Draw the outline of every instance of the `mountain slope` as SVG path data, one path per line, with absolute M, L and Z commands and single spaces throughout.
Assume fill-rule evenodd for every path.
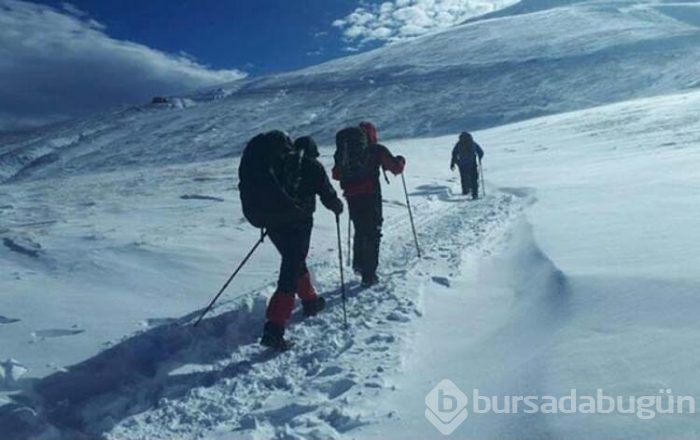
M 320 292 L 330 300 L 326 313 L 308 320 L 296 314 L 288 335 L 300 343 L 293 351 L 276 356 L 257 345 L 265 302 L 273 291 L 277 255 L 268 242 L 263 246 L 200 328 L 190 327 L 197 314 L 259 234 L 242 222 L 230 160 L 3 185 L 0 202 L 13 239 L 38 253 L 34 257 L 0 247 L 0 287 L 11 294 L 0 297 L 3 358 L 11 357 L 28 372 L 1 380 L 0 430 L 9 440 L 34 438 L 193 439 L 243 439 L 444 438 L 424 417 L 426 393 L 447 377 L 470 396 L 472 387 L 503 402 L 505 396 L 567 396 L 574 387 L 583 395 L 594 395 L 599 387 L 609 396 L 659 396 L 659 390 L 672 389 L 674 396 L 697 396 L 698 334 L 699 255 L 691 244 L 698 241 L 700 132 L 700 92 L 690 92 L 541 118 L 474 133 L 486 150 L 487 197 L 475 203 L 457 195 L 457 178 L 446 165 L 455 136 L 388 142 L 391 149 L 408 157 L 407 179 L 424 258 L 416 258 L 401 185 L 385 185 L 385 223 L 381 267 L 382 286 L 363 291 L 347 272 L 349 329 L 343 329 L 334 218 L 323 209 L 317 215 L 309 264 Z M 694 414 L 658 414 L 650 421 L 633 414 L 523 414 L 474 413 L 451 435 L 455 438 L 695 438 L 700 430 Z
M 577 109 L 643 96 L 650 96 L 696 87 L 700 63 L 700 33 L 697 3 L 667 4 L 623 1 L 563 3 L 528 0 L 491 18 L 475 21 L 432 35 L 292 73 L 242 81 L 184 98 L 173 98 L 171 105 L 141 106 L 47 128 L 21 138 L 8 140 L 0 148 L 0 181 L 118 169 L 127 166 L 188 162 L 235 156 L 250 137 L 260 131 L 284 127 L 294 135 L 311 134 L 327 144 L 339 127 L 368 117 L 377 123 L 385 137 L 427 136 L 492 126 L 541 115 Z

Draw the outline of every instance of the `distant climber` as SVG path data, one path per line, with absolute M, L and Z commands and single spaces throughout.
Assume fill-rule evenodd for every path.
M 362 278 L 362 286 L 367 287 L 378 283 L 377 272 L 383 219 L 382 214 L 382 200 L 380 178 L 380 169 L 389 171 L 396 175 L 403 173 L 406 162 L 403 156 L 395 156 L 384 146 L 378 143 L 378 131 L 372 123 L 364 121 L 356 127 L 345 128 L 336 134 L 336 151 L 334 156 L 335 162 L 332 172 L 334 179 L 339 180 L 348 204 L 349 214 L 354 226 L 353 268 Z
M 268 305 L 261 345 L 284 351 L 290 347 L 290 342 L 284 339 L 285 330 L 293 309 L 296 293 L 301 299 L 305 316 L 314 316 L 324 308 L 325 300 L 316 294 L 306 262 L 309 247 L 317 196 L 319 195 L 324 206 L 338 215 L 343 212 L 343 204 L 334 190 L 324 169 L 317 159 L 319 154 L 315 142 L 309 137 L 301 137 L 294 144 L 284 132 L 276 131 L 265 134 L 257 147 L 264 153 L 257 176 L 249 179 L 250 188 L 245 187 L 250 193 L 246 198 L 248 203 L 244 205 L 244 214 L 247 206 L 254 225 L 265 228 L 270 239 L 282 257 L 277 288 Z M 252 140 L 246 150 L 256 148 Z M 257 219 L 254 211 L 260 211 Z M 255 171 L 249 166 L 251 174 Z
M 467 195 L 471 193 L 472 199 L 476 200 L 479 196 L 479 165 L 484 155 L 484 151 L 479 144 L 475 142 L 471 134 L 467 132 L 462 132 L 459 137 L 459 140 L 452 150 L 452 155 L 450 168 L 454 171 L 455 165 L 459 167 L 461 178 L 462 194 Z

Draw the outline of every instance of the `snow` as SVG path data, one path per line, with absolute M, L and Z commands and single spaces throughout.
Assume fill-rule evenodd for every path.
M 52 316 L 31 317 L 30 310 L 36 310 L 34 299 L 13 297 L 3 309 L 12 307 L 23 319 L 7 329 L 13 341 L 12 351 L 29 363 L 32 374 L 46 374 L 45 362 L 60 355 L 60 361 L 53 361 L 58 372 L 45 378 L 34 387 L 50 415 L 57 404 L 63 405 L 60 419 L 50 421 L 65 430 L 82 429 L 95 434 L 109 429 L 115 438 L 170 438 L 174 436 L 207 435 L 213 430 L 232 431 L 250 423 L 275 433 L 286 428 L 279 423 L 306 415 L 312 422 L 308 430 L 334 436 L 370 422 L 374 417 L 346 411 L 347 402 L 361 400 L 388 387 L 383 378 L 398 365 L 398 354 L 393 348 L 402 338 L 395 326 L 410 323 L 421 315 L 409 275 L 418 263 L 410 234 L 399 185 L 392 185 L 387 192 L 386 267 L 382 291 L 358 292 L 357 279 L 348 285 L 350 332 L 342 331 L 332 217 L 320 214 L 312 252 L 317 256 L 312 267 L 319 289 L 329 296 L 329 313 L 299 326 L 293 334 L 299 345 L 293 356 L 283 355 L 273 359 L 254 344 L 263 322 L 265 298 L 270 295 L 277 257 L 268 245 L 230 289 L 243 297 L 217 307 L 215 316 L 203 322 L 201 331 L 191 328 L 194 313 L 167 323 L 157 318 L 179 315 L 203 306 L 230 270 L 226 256 L 231 250 L 215 249 L 213 242 L 222 240 L 221 232 L 212 235 L 211 242 L 198 244 L 212 256 L 207 261 L 200 252 L 188 256 L 184 235 L 176 232 L 179 225 L 151 220 L 173 212 L 167 204 L 180 203 L 171 185 L 183 185 L 164 169 L 161 178 L 168 190 L 156 191 L 157 181 L 150 181 L 151 195 L 141 194 L 130 175 L 129 188 L 139 194 L 120 202 L 117 189 L 124 184 L 120 175 L 109 186 L 105 175 L 100 191 L 115 198 L 104 209 L 119 213 L 129 204 L 134 215 L 127 218 L 104 211 L 92 226 L 105 229 L 93 233 L 101 238 L 86 245 L 79 240 L 65 240 L 72 227 L 64 224 L 55 243 L 50 232 L 43 237 L 48 256 L 61 253 L 59 278 L 62 283 L 76 282 L 78 288 L 54 287 L 57 292 L 76 290 L 78 295 L 62 295 L 56 301 L 69 302 L 70 317 L 79 316 L 81 333 L 71 333 L 69 321 L 55 313 L 61 306 L 56 303 L 43 304 L 41 310 L 52 310 Z M 510 211 L 518 209 L 517 197 L 505 193 L 479 207 L 478 217 L 463 215 L 469 206 L 447 186 L 416 176 L 416 189 L 418 228 L 466 232 L 464 243 L 493 228 L 502 227 Z M 462 248 L 446 235 L 431 237 L 424 232 L 421 236 L 424 252 L 454 259 Z M 207 231 L 231 207 L 207 200 L 186 200 L 191 203 L 208 203 L 210 210 L 219 211 L 196 228 L 194 218 L 180 205 L 178 220 L 191 224 L 190 234 Z M 229 160 L 210 164 L 197 164 L 197 181 L 185 180 L 185 185 L 232 185 L 227 181 L 203 179 L 204 166 L 214 175 L 230 165 Z M 223 248 L 238 246 L 238 260 L 257 234 L 234 217 L 233 227 L 239 231 L 235 242 L 222 243 Z M 40 325 L 65 331 L 35 331 L 36 342 L 29 345 L 21 335 Z M 43 193 L 44 181 L 19 185 L 26 194 Z M 102 349 L 105 341 L 111 348 L 65 371 L 63 367 Z M 145 234 L 138 226 L 143 218 L 151 219 L 143 227 L 148 241 L 133 246 L 132 237 Z M 287 395 L 306 389 L 309 404 L 301 404 Z M 72 193 L 79 181 L 94 182 L 94 176 L 71 179 Z M 81 262 L 85 245 L 90 247 L 90 262 Z M 318 405 L 318 398 L 338 402 L 336 406 Z M 87 217 L 82 217 L 73 234 L 83 230 Z M 140 197 L 151 212 L 141 215 Z M 163 411 L 140 413 L 154 404 Z M 162 227 L 166 236 L 174 238 L 168 242 L 156 232 Z M 45 286 L 52 282 L 50 274 L 38 282 Z M 80 266 L 80 276 L 68 270 L 75 264 Z M 239 214 L 238 200 L 227 200 Z M 116 342 L 117 336 L 132 333 L 132 337 Z M 165 284 L 162 291 L 150 293 L 157 284 Z M 258 407 L 262 399 L 269 399 L 271 406 Z M 199 269 L 182 273 L 189 265 L 196 265 Z M 116 242 L 126 242 L 115 255 Z M 87 186 L 77 191 L 86 198 Z M 148 327 L 137 331 L 143 321 Z
M 700 238 L 694 224 L 696 199 L 699 122 L 687 118 L 700 108 L 700 93 L 695 92 L 624 103 L 505 126 L 474 134 L 487 150 L 487 198 L 473 203 L 457 195 L 457 178 L 447 170 L 448 153 L 455 136 L 389 142 L 390 149 L 409 156 L 408 182 L 425 259 L 416 258 L 400 186 L 392 183 L 385 194 L 387 223 L 382 258 L 382 287 L 360 292 L 354 279 L 348 287 L 349 331 L 342 329 L 333 218 L 320 211 L 313 240 L 312 268 L 319 291 L 329 298 L 329 312 L 303 321 L 297 314 L 290 333 L 299 345 L 292 352 L 274 356 L 256 346 L 266 298 L 271 295 L 277 258 L 269 245 L 262 249 L 199 331 L 190 326 L 196 315 L 256 238 L 256 232 L 241 222 L 237 199 L 231 196 L 235 161 L 227 160 L 152 170 L 151 176 L 115 173 L 70 178 L 56 186 L 65 192 L 46 193 L 47 180 L 4 186 L 5 193 L 20 194 L 9 202 L 20 212 L 25 202 L 53 213 L 55 222 L 37 227 L 44 254 L 38 259 L 3 253 L 23 283 L 12 281 L 13 290 L 23 294 L 3 299 L 3 308 L 22 321 L 2 325 L 11 345 L 2 348 L 28 368 L 30 377 L 44 376 L 50 363 L 58 372 L 41 379 L 34 388 L 44 402 L 29 426 L 50 423 L 66 432 L 109 433 L 110 438 L 397 438 L 442 436 L 423 416 L 425 395 L 445 377 L 467 392 L 476 387 L 485 395 L 567 395 L 571 387 L 593 396 L 599 387 L 611 395 L 655 395 L 663 387 L 691 397 L 699 392 L 695 383 L 697 323 L 697 253 L 688 244 Z M 489 415 L 472 415 L 452 436 L 484 438 L 562 436 L 577 432 L 610 437 L 653 436 L 656 431 L 689 438 L 696 434 L 695 421 L 684 414 L 662 415 L 644 424 L 630 415 Z M 71 217 L 75 202 L 91 200 L 90 188 L 102 195 L 89 216 Z M 88 223 L 99 240 L 86 243 L 74 238 Z M 181 199 L 186 194 L 208 194 L 226 200 Z M 59 295 L 38 295 L 37 285 L 48 286 Z M 60 417 L 50 416 L 61 403 Z
M 171 105 L 144 104 L 51 127 L 23 136 L 10 136 L 0 144 L 0 182 L 106 171 L 120 171 L 135 167 L 187 163 L 236 156 L 248 139 L 263 130 L 283 127 L 293 135 L 312 135 L 329 144 L 338 127 L 367 117 L 381 126 L 384 139 L 422 137 L 459 132 L 465 127 L 485 128 L 539 116 L 592 107 L 640 97 L 656 96 L 698 87 L 700 32 L 693 18 L 699 7 L 697 3 L 663 4 L 653 1 L 628 1 L 542 2 L 538 0 L 523 0 L 520 8 L 491 18 L 474 21 L 433 34 L 295 72 L 239 81 L 186 96 L 170 97 Z
M 698 351 L 699 229 L 700 92 L 691 89 L 698 83 L 696 3 L 608 2 L 526 3 L 438 34 L 287 75 L 250 80 L 174 100 L 183 105 L 135 107 L 9 138 L 0 149 L 0 266 L 0 428 L 3 438 L 221 439 L 442 438 L 442 434 L 425 418 L 425 396 L 446 378 L 471 398 L 473 388 L 485 396 L 567 396 L 574 387 L 580 395 L 659 396 L 659 390 L 672 389 L 675 396 L 700 396 L 697 383 Z M 343 329 L 335 217 L 322 208 L 317 214 L 309 262 L 318 291 L 328 299 L 328 310 L 305 320 L 297 308 L 289 334 L 298 343 L 292 352 L 276 354 L 257 346 L 267 300 L 273 291 L 279 257 L 268 242 L 262 245 L 210 315 L 196 329 L 191 324 L 260 235 L 243 220 L 238 198 L 236 173 L 239 147 L 251 133 L 276 126 L 293 128 L 293 134 L 331 134 L 343 123 L 360 118 L 355 109 L 370 96 L 377 101 L 364 115 L 376 119 L 389 149 L 408 158 L 407 182 L 423 257 L 417 258 L 400 180 L 384 187 L 385 224 L 379 287 L 363 291 L 346 265 L 348 328 Z M 630 414 L 491 414 L 470 414 L 452 438 L 697 438 L 700 426 L 691 414 L 660 414 L 647 421 Z M 538 115 L 546 116 L 474 132 L 485 151 L 486 197 L 473 202 L 459 195 L 457 175 L 449 171 L 449 153 L 460 131 L 480 113 L 486 125 Z M 340 93 L 335 87 L 362 71 L 375 83 L 370 90 L 353 84 Z M 452 106 L 456 89 L 479 98 Z M 398 67 L 395 83 L 376 71 Z M 332 151 L 327 142 L 320 158 L 328 167 Z M 414 85 L 427 80 L 426 89 L 404 89 L 409 77 Z M 462 78 L 463 69 L 482 73 Z M 353 99 L 329 102 L 330 95 Z
M 697 396 L 700 391 L 693 376 L 699 354 L 693 343 L 700 330 L 695 319 L 700 281 L 696 270 L 700 257 L 691 244 L 700 239 L 696 224 L 699 194 L 691 189 L 699 183 L 698 122 L 687 117 L 697 111 L 700 95 L 696 92 L 622 104 L 525 122 L 479 133 L 477 137 L 487 148 L 489 181 L 508 187 L 522 185 L 517 194 L 530 194 L 536 201 L 499 242 L 484 249 L 466 250 L 458 276 L 450 280 L 450 287 L 433 288 L 425 298 L 425 318 L 420 321 L 397 384 L 398 391 L 380 406 L 405 409 L 404 416 L 394 422 L 370 426 L 356 434 L 358 438 L 438 438 L 443 436 L 421 416 L 426 407 L 423 398 L 443 379 L 452 379 L 469 397 L 476 387 L 485 396 L 542 396 L 566 396 L 575 387 L 580 395 L 595 396 L 598 388 L 610 396 L 659 396 L 658 389 L 673 389 L 675 395 Z M 452 435 L 457 438 L 669 438 L 695 438 L 700 428 L 691 414 L 659 414 L 650 422 L 641 423 L 635 416 L 616 414 L 522 414 L 472 414 Z
M 5 390 L 13 389 L 16 385 L 18 379 L 27 372 L 27 369 L 15 359 L 8 359 L 0 365 L 3 368 L 0 371 L 0 389 Z

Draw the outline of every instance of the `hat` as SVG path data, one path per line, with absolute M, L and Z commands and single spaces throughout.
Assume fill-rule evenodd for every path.
M 460 134 L 459 139 L 462 140 L 469 141 L 473 140 L 472 135 L 469 133 L 465 131 Z
M 295 140 L 294 145 L 294 149 L 299 152 L 303 152 L 304 156 L 311 158 L 315 158 L 319 157 L 318 147 L 316 143 L 311 136 L 304 136 Z

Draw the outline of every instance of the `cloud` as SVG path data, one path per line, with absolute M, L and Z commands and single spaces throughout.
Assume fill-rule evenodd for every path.
M 78 17 L 86 17 L 88 14 L 84 11 L 72 4 L 67 2 L 63 2 L 61 5 L 64 11 L 70 14 L 71 15 Z
M 214 70 L 200 64 L 187 54 L 168 54 L 133 42 L 116 40 L 106 35 L 104 26 L 92 19 L 84 12 L 68 3 L 62 3 L 62 10 L 18 0 L 0 0 L 0 130 L 20 128 L 47 123 L 124 104 L 141 102 L 155 95 L 167 95 L 243 78 L 245 74 L 237 70 Z
M 363 44 L 374 42 L 396 42 L 413 38 L 461 23 L 470 18 L 498 10 L 518 2 L 518 0 L 394 0 L 378 4 L 358 7 L 349 15 L 333 22 L 333 26 L 341 29 L 346 40 L 352 42 Z

